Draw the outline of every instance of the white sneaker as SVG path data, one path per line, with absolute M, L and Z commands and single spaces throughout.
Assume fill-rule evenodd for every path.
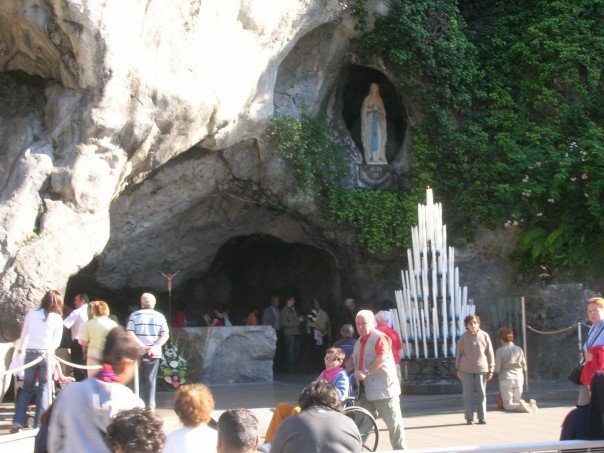
M 532 412 L 536 413 L 540 410 L 539 409 L 537 405 L 536 400 L 532 399 L 530 399 L 529 406 L 531 407 L 532 411 Z

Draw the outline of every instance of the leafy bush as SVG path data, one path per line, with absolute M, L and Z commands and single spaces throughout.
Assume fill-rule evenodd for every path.
M 415 212 L 415 205 L 410 201 L 415 199 L 401 193 L 373 190 L 354 190 L 342 188 L 340 183 L 348 176 L 348 165 L 342 155 L 342 151 L 337 145 L 332 131 L 322 118 L 314 119 L 305 115 L 300 118 L 274 117 L 268 130 L 269 145 L 275 154 L 285 159 L 298 187 L 305 192 L 323 201 L 325 218 L 349 225 L 355 230 L 357 243 L 370 252 L 387 251 L 407 245 L 410 228 L 410 220 Z
M 318 195 L 333 183 L 337 183 L 348 174 L 348 165 L 341 151 L 332 135 L 331 130 L 323 118 L 312 118 L 305 114 L 301 118 L 278 116 L 273 117 L 267 131 L 270 145 L 275 154 L 284 159 L 288 164 L 287 169 L 291 171 L 298 186 L 301 190 L 311 195 Z
M 351 9 L 359 21 L 357 28 L 365 32 L 358 42 L 362 55 L 381 58 L 397 76 L 400 88 L 423 108 L 424 122 L 411 130 L 411 187 L 422 188 L 431 185 L 444 201 L 445 216 L 452 232 L 471 236 L 476 224 L 522 228 L 516 258 L 523 268 L 552 271 L 584 267 L 592 260 L 591 244 L 602 243 L 604 228 L 604 156 L 603 131 L 604 93 L 602 79 L 604 52 L 604 3 L 596 0 L 518 0 L 479 2 L 472 0 L 389 0 L 389 14 L 375 18 L 375 26 L 368 32 L 366 2 L 357 0 Z M 273 133 L 280 128 L 276 149 L 298 174 L 302 188 L 324 194 L 326 214 L 337 221 L 355 226 L 359 242 L 370 251 L 388 250 L 405 244 L 412 218 L 405 213 L 414 212 L 418 194 L 336 189 L 342 174 L 334 170 L 329 131 L 304 118 L 289 130 L 281 128 L 291 120 L 277 120 Z
M 453 209 L 454 232 L 463 226 L 464 233 L 470 234 L 475 224 L 519 226 L 522 230 L 517 257 L 522 267 L 557 269 L 587 266 L 591 260 L 590 245 L 601 240 L 604 229 L 604 176 L 604 152 L 602 138 L 604 34 L 603 29 L 604 4 L 595 0 L 486 2 L 441 0 L 391 0 L 389 15 L 377 18 L 374 29 L 363 36 L 360 43 L 367 54 L 380 54 L 397 73 L 400 86 L 422 106 L 426 116 L 424 123 L 412 131 L 413 186 L 433 185 L 436 192 L 446 194 L 445 208 Z

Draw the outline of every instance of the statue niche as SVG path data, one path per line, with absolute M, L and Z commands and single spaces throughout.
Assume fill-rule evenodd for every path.
M 379 88 L 377 83 L 371 83 L 369 93 L 363 100 L 361 111 L 361 133 L 364 159 L 367 164 L 387 165 L 386 152 L 387 131 L 386 112 L 383 101 L 379 94 Z

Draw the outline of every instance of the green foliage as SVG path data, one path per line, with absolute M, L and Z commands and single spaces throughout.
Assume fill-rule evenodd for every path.
M 604 232 L 604 158 L 602 122 L 604 99 L 602 72 L 604 53 L 604 4 L 596 0 L 534 1 L 513 0 L 488 2 L 440 0 L 390 0 L 390 14 L 376 19 L 374 29 L 363 36 L 361 44 L 367 55 L 380 55 L 397 73 L 401 88 L 422 106 L 425 116 L 423 125 L 412 130 L 412 185 L 419 188 L 429 184 L 444 197 L 447 222 L 469 234 L 475 224 L 518 226 L 523 229 L 517 257 L 523 267 L 539 265 L 549 270 L 585 266 L 590 262 L 590 243 L 599 241 Z
M 479 2 L 475 0 L 390 0 L 388 15 L 376 18 L 371 32 L 365 1 L 359 0 L 352 7 L 359 29 L 366 32 L 358 42 L 363 55 L 381 57 L 396 75 L 401 89 L 423 108 L 424 121 L 411 129 L 411 186 L 420 192 L 429 184 L 444 201 L 445 215 L 451 231 L 471 235 L 477 224 L 521 228 L 517 258 L 521 267 L 553 271 L 588 266 L 593 243 L 602 243 L 604 236 L 604 156 L 603 131 L 604 91 L 602 73 L 604 54 L 604 3 L 597 0 L 516 0 Z M 328 131 L 315 129 L 303 119 L 275 147 L 301 177 L 300 187 L 324 194 L 327 216 L 355 227 L 359 242 L 369 250 L 389 250 L 405 243 L 411 218 L 400 213 L 414 212 L 417 194 L 335 189 L 339 173 L 329 170 L 332 151 L 324 140 Z M 324 160 L 327 171 L 313 169 Z M 319 150 L 315 157 L 309 157 L 312 149 Z
M 348 165 L 334 139 L 328 126 L 322 117 L 315 119 L 303 114 L 302 118 L 294 118 L 282 116 L 273 117 L 267 131 L 270 145 L 275 154 L 284 159 L 288 164 L 287 168 L 291 171 L 298 186 L 302 191 L 310 195 L 318 195 L 333 183 L 338 183 L 347 175 Z
M 394 249 L 410 246 L 410 229 L 417 221 L 417 198 L 407 194 L 384 191 L 355 189 L 356 190 L 346 190 L 332 187 L 326 199 L 326 216 L 333 219 L 337 222 L 351 225 L 356 229 L 356 241 L 369 252 L 375 252 L 379 250 L 388 252 Z
M 325 218 L 348 225 L 355 230 L 357 243 L 370 252 L 382 251 L 387 252 L 407 244 L 417 198 L 406 194 L 372 190 L 354 190 L 342 188 L 340 183 L 348 174 L 348 166 L 335 142 L 331 131 L 322 118 L 314 119 L 304 115 L 302 118 L 274 117 L 268 130 L 269 145 L 275 154 L 283 158 L 293 175 L 300 190 L 323 201 Z

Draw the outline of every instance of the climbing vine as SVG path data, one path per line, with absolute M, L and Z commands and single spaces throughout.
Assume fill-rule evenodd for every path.
M 269 143 L 274 153 L 285 160 L 288 164 L 287 168 L 292 174 L 300 190 L 311 195 L 322 195 L 329 186 L 337 183 L 347 176 L 348 166 L 341 150 L 332 135 L 331 130 L 323 118 L 312 118 L 306 114 L 299 118 L 295 118 L 283 116 L 272 117 L 267 132 Z
M 426 116 L 422 126 L 412 131 L 413 184 L 432 183 L 438 193 L 446 194 L 454 219 L 468 234 L 477 223 L 521 229 L 517 258 L 522 267 L 551 270 L 588 265 L 591 257 L 590 245 L 598 241 L 604 231 L 603 190 L 604 151 L 602 141 L 602 114 L 603 110 L 602 67 L 604 53 L 603 4 L 594 0 L 525 2 L 518 0 L 488 2 L 440 0 L 427 1 L 391 0 L 388 15 L 376 18 L 374 27 L 359 40 L 365 55 L 379 55 L 397 72 L 399 85 L 420 105 Z
M 516 258 L 521 267 L 548 274 L 561 270 L 588 266 L 595 255 L 592 244 L 604 242 L 604 159 L 603 128 L 604 94 L 602 73 L 604 54 L 604 3 L 596 0 L 514 0 L 485 2 L 473 0 L 390 0 L 388 14 L 374 18 L 372 28 L 364 0 L 351 3 L 351 10 L 358 21 L 357 29 L 365 32 L 357 41 L 359 54 L 369 62 L 378 56 L 397 77 L 398 86 L 423 110 L 423 122 L 411 129 L 411 187 L 418 189 L 430 184 L 445 202 L 446 217 L 453 230 L 470 236 L 477 224 L 519 229 L 520 236 Z M 320 187 L 327 215 L 339 222 L 352 224 L 356 228 L 358 241 L 370 251 L 387 250 L 404 245 L 410 217 L 399 213 L 413 211 L 418 194 L 339 189 L 332 176 L 341 177 L 341 173 L 331 171 L 312 173 L 315 164 L 325 158 L 330 169 L 331 150 L 311 145 L 322 150 L 312 158 L 313 166 L 298 162 L 294 165 L 301 173 L 303 187 Z M 300 134 L 281 142 L 283 154 L 290 144 L 292 152 L 298 153 Z M 316 137 L 308 124 L 310 135 L 305 138 L 310 145 Z
M 299 189 L 321 201 L 324 207 L 323 214 L 325 218 L 351 226 L 355 231 L 357 243 L 370 252 L 388 251 L 408 245 L 408 232 L 415 214 L 415 205 L 410 201 L 415 199 L 401 193 L 375 190 L 345 189 L 341 183 L 348 176 L 349 167 L 332 131 L 323 118 L 312 118 L 304 114 L 301 118 L 295 118 L 279 116 L 272 118 L 267 132 L 270 146 L 274 153 L 284 159 Z

